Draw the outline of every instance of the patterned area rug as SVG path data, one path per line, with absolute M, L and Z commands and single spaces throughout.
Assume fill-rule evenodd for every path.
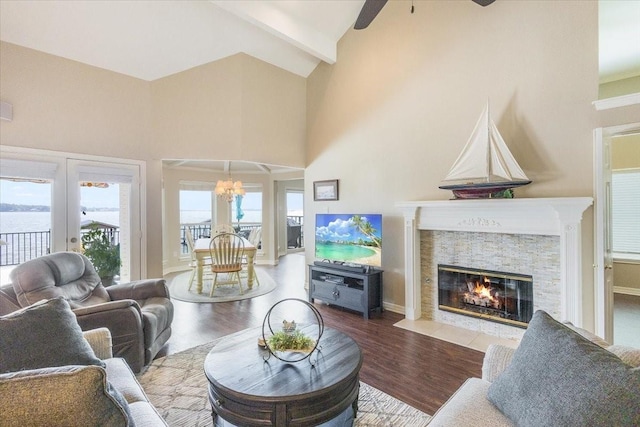
M 203 371 L 205 357 L 218 340 L 155 360 L 144 373 L 138 375 L 139 380 L 151 401 L 171 427 L 191 427 L 212 426 L 211 410 L 208 398 L 208 383 Z M 354 425 L 361 427 L 375 426 L 414 427 L 426 426 L 429 422 L 430 416 L 366 384 L 361 382 L 359 401 L 359 410 Z
M 170 281 L 168 285 L 170 292 L 171 298 L 187 302 L 204 303 L 226 302 L 247 299 L 266 294 L 275 289 L 276 285 L 275 281 L 263 270 L 256 266 L 255 273 L 258 277 L 260 285 L 255 280 L 252 289 L 248 289 L 246 285 L 246 278 L 242 277 L 243 288 L 244 292 L 240 295 L 240 290 L 237 284 L 221 286 L 216 287 L 213 297 L 209 297 L 210 287 L 213 280 L 209 279 L 203 280 L 203 291 L 201 295 L 196 292 L 196 285 L 195 280 L 189 291 L 189 282 L 190 272 L 186 272 L 178 274 Z

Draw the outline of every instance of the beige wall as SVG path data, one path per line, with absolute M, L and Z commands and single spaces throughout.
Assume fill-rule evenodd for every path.
M 14 117 L 12 122 L 0 121 L 0 141 L 2 145 L 140 160 L 146 162 L 147 275 L 157 277 L 163 274 L 162 197 L 162 159 L 189 159 L 248 160 L 294 167 L 304 167 L 306 92 L 305 79 L 244 55 L 237 55 L 153 82 L 148 82 L 3 42 L 0 46 L 0 86 L 2 99 L 14 105 Z
M 317 212 L 379 212 L 384 215 L 383 236 L 384 299 L 387 304 L 404 306 L 403 218 L 394 205 L 397 201 L 449 199 L 452 194 L 437 188 L 464 145 L 487 99 L 491 100 L 492 116 L 512 152 L 533 183 L 516 191 L 517 197 L 593 196 L 593 129 L 600 123 L 614 124 L 620 117 L 610 111 L 601 119 L 592 106 L 598 95 L 598 22 L 596 2 L 555 1 L 497 2 L 484 9 L 470 2 L 417 2 L 415 15 L 409 14 L 409 2 L 389 2 L 368 30 L 348 32 L 339 43 L 337 63 L 333 66 L 321 64 L 308 79 L 308 137 L 306 181 L 307 219 Z M 593 215 L 590 209 L 585 215 L 583 231 L 584 254 L 585 324 L 593 323 L 593 272 Z M 313 202 L 310 194 L 313 180 L 340 178 L 340 200 L 336 202 Z M 313 260 L 313 225 L 307 220 L 307 261 Z
M 150 83 L 148 82 L 0 41 L 0 84 L 2 100 L 13 104 L 13 118 L 12 122 L 0 121 L 0 143 L 4 145 L 147 161 L 147 214 L 146 221 L 148 231 L 161 229 L 160 203 L 161 169 L 149 161 L 156 154 L 151 143 L 150 108 Z M 147 233 L 147 276 L 161 276 L 161 248 L 162 236 L 157 233 Z
M 153 143 L 165 159 L 191 159 L 244 160 L 304 168 L 304 156 L 306 96 L 305 79 L 243 54 L 233 56 L 152 82 L 152 101 L 154 138 Z
M 603 99 L 627 95 L 640 92 L 640 75 L 628 78 L 605 83 L 601 84 L 599 88 L 599 98 Z

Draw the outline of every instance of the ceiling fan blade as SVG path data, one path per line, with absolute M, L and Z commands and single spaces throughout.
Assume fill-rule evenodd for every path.
M 496 0 L 471 0 L 474 2 L 484 7 L 489 5 L 493 3 Z
M 366 28 L 374 19 L 387 2 L 387 0 L 366 0 L 354 25 L 354 29 L 358 30 Z

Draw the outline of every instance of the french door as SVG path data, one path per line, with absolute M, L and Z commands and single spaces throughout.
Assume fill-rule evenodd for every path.
M 146 272 L 144 260 L 142 213 L 144 209 L 144 184 L 142 180 L 145 163 L 118 159 L 103 159 L 93 156 L 83 156 L 38 150 L 5 147 L 0 147 L 0 174 L 3 184 L 24 182 L 44 184 L 50 194 L 49 211 L 42 215 L 43 227 L 48 234 L 47 247 L 37 252 L 29 252 L 29 248 L 14 248 L 24 252 L 19 262 L 50 252 L 82 251 L 82 235 L 92 227 L 108 230 L 110 239 L 119 246 L 121 264 L 119 276 L 121 282 L 143 278 Z M 18 205 L 40 205 L 31 200 L 21 199 L 17 191 L 12 200 L 3 202 Z M 16 221 L 11 233 L 27 233 L 23 221 Z

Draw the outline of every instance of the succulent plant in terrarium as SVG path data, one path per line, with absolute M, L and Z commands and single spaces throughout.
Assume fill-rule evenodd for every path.
M 268 338 L 268 344 L 271 349 L 275 351 L 311 351 L 315 343 L 314 340 L 304 334 L 300 331 L 296 330 L 290 332 L 284 331 L 278 331 Z

